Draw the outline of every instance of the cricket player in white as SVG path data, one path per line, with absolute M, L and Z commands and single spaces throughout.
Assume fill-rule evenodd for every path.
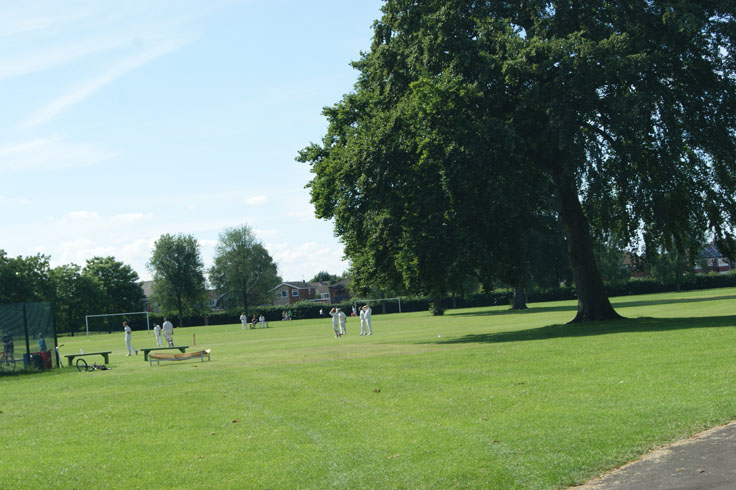
M 127 321 L 124 321 L 123 323 L 125 335 L 125 342 L 127 349 L 128 353 L 127 356 L 131 356 L 132 351 L 134 350 L 137 356 L 138 354 L 138 350 L 132 347 L 131 344 L 131 339 L 132 331 L 130 327 L 127 323 Z
M 163 326 L 163 334 L 167 342 L 169 347 L 174 347 L 173 340 L 173 325 L 166 317 Z
M 163 344 L 161 336 L 161 328 L 158 324 L 154 324 L 154 333 L 156 341 L 156 345 L 158 346 L 162 346 Z
M 363 310 L 365 310 L 365 319 L 368 331 L 368 335 L 372 335 L 372 331 L 371 316 L 372 311 L 371 307 L 367 304 L 363 307 Z
M 346 314 L 340 309 L 337 310 L 338 314 L 339 323 L 340 331 L 340 335 L 345 335 L 346 333 Z
M 339 314 L 334 307 L 330 310 L 329 314 L 332 318 L 332 324 L 336 339 L 340 336 L 340 333 L 338 325 L 338 318 Z
M 244 312 L 242 313 L 240 317 L 241 324 L 242 326 L 242 330 L 247 330 L 248 319 Z
M 360 308 L 359 314 L 360 318 L 361 334 L 360 332 L 360 336 L 367 335 L 366 323 L 365 314 L 366 313 L 364 308 Z

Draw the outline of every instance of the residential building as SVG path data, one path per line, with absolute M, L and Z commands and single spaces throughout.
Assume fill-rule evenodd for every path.
M 714 272 L 719 273 L 724 273 L 732 271 L 734 269 L 734 265 L 727 257 L 723 256 L 714 243 L 711 243 L 700 252 L 696 260 L 695 268 L 695 272 L 704 273 Z
M 347 289 L 347 281 L 340 281 L 331 285 L 327 282 L 288 281 L 289 282 L 283 282 L 270 290 L 271 291 L 274 305 L 287 305 L 303 301 L 310 301 L 318 303 L 330 304 L 349 299 L 349 293 Z

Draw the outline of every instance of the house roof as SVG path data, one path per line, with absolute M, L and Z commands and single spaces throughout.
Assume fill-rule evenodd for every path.
M 718 249 L 715 244 L 710 244 L 701 250 L 699 254 L 698 253 L 698 258 L 704 259 L 715 258 L 722 258 L 723 256 Z
M 153 292 L 153 287 L 154 281 L 143 281 L 143 283 L 141 284 L 143 291 L 145 297 L 150 298 Z
M 288 286 L 297 289 L 307 289 L 311 287 L 316 287 L 310 283 L 303 281 L 286 281 L 288 282 L 283 282 L 279 284 L 268 291 L 272 291 L 279 288 L 283 286 Z

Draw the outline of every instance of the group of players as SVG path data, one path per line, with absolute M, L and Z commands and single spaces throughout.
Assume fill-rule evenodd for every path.
M 162 333 L 169 347 L 173 347 L 173 324 L 166 318 L 164 318 L 163 328 L 156 323 L 153 328 L 157 346 L 163 346 L 162 337 Z M 132 329 L 125 320 L 123 324 L 125 336 L 125 343 L 128 352 L 126 356 L 130 356 L 134 350 L 137 356 L 139 350 L 135 348 L 131 344 Z
M 336 339 L 346 334 L 346 320 L 347 316 L 342 309 L 333 307 L 328 314 L 332 317 L 332 324 Z M 372 329 L 371 316 L 372 310 L 370 305 L 366 304 L 360 308 L 359 312 L 361 328 L 360 336 L 367 335 L 372 335 Z

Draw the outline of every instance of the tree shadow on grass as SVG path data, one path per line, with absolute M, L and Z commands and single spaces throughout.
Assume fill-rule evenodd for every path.
M 450 316 L 492 316 L 514 314 L 531 314 L 540 313 L 563 312 L 567 311 L 576 312 L 578 308 L 576 304 L 554 306 L 545 306 L 535 307 L 533 303 L 528 309 L 520 310 L 513 310 L 509 309 L 489 311 L 465 312 L 446 312 L 445 315 Z M 676 298 L 653 300 L 611 301 L 614 309 L 630 307 L 660 305 L 675 304 L 692 303 L 736 299 L 736 295 L 724 295 L 722 296 L 713 296 L 698 298 Z
M 602 322 L 593 322 L 581 324 L 564 324 L 550 325 L 538 328 L 482 334 L 472 334 L 459 337 L 440 340 L 430 343 L 437 344 L 492 343 L 543 340 L 571 337 L 580 337 L 621 333 L 644 332 L 662 332 L 687 329 L 702 328 L 736 327 L 736 315 L 726 316 L 675 318 L 652 318 L 648 317 Z

